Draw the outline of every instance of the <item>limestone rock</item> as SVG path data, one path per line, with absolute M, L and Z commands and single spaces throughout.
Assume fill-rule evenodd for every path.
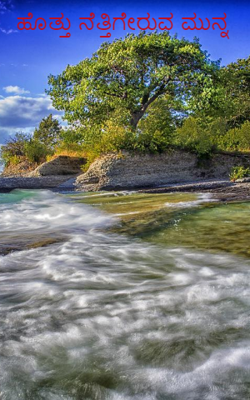
M 87 172 L 79 176 L 76 181 L 76 189 L 87 191 L 109 190 L 130 189 L 162 186 L 173 183 L 184 182 L 200 181 L 208 179 L 229 179 L 229 174 L 232 167 L 237 165 L 250 166 L 250 155 L 237 155 L 228 153 L 215 154 L 208 160 L 200 161 L 195 154 L 189 152 L 177 150 L 173 150 L 160 154 L 133 154 L 126 152 L 119 154 L 109 154 L 99 158 L 92 163 Z
M 81 168 L 87 161 L 83 158 L 63 156 L 59 156 L 54 159 L 48 162 L 42 164 L 29 174 L 29 177 L 33 177 L 57 175 L 57 176 L 64 175 L 74 175 L 78 174 L 82 171 Z

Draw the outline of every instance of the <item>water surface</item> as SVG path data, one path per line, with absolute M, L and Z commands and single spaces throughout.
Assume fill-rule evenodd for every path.
M 6 252 L 0 257 L 0 398 L 4 400 L 27 399 L 80 400 L 84 399 L 183 400 L 208 400 L 250 399 L 249 377 L 250 369 L 250 282 L 249 241 L 250 203 L 220 205 L 209 197 L 193 194 L 148 195 L 125 193 L 63 196 L 44 191 L 17 191 L 6 195 L 0 195 L 0 243 L 20 238 L 23 250 Z M 32 245 L 40 236 L 59 239 L 42 247 Z

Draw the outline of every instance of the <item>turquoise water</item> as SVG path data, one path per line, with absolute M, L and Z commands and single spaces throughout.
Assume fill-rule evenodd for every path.
M 225 400 L 250 398 L 249 374 L 250 370 L 250 262 L 248 253 L 250 213 L 249 203 L 220 205 L 211 198 L 192 194 L 146 195 L 126 193 L 63 196 L 44 191 L 19 191 L 0 196 L 0 244 L 7 240 L 22 239 L 23 249 L 6 253 L 0 257 L 0 398 L 4 400 L 26 399 L 33 400 L 131 399 L 136 400 Z M 26 239 L 40 235 L 62 238 L 59 242 L 40 247 L 26 248 Z
M 21 201 L 26 199 L 30 199 L 40 194 L 36 191 L 26 190 L 13 190 L 12 192 L 8 193 L 0 193 L 0 204 L 17 203 Z

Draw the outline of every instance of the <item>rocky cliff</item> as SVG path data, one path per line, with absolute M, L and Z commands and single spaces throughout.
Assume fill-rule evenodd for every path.
M 16 164 L 11 164 L 7 166 L 4 166 L 2 167 L 1 176 L 8 177 L 26 176 L 36 168 L 38 167 L 38 164 L 29 162 L 28 160 L 23 157 L 23 159 L 20 159 L 18 163 Z
M 58 157 L 48 162 L 44 163 L 31 172 L 29 172 L 29 165 L 25 164 L 26 168 L 23 165 L 17 169 L 13 168 L 8 168 L 4 170 L 4 174 L 0 175 L 0 192 L 9 191 L 15 189 L 36 189 L 45 188 L 55 189 L 57 188 L 63 190 L 73 190 L 75 189 L 73 184 L 76 176 L 80 174 L 82 165 L 87 161 L 83 158 L 80 158 L 64 156 L 58 156 Z
M 121 154 L 110 154 L 99 158 L 90 166 L 87 172 L 79 176 L 76 181 L 76 186 L 78 190 L 94 191 L 103 190 L 111 190 L 128 189 L 160 186 L 180 182 L 199 181 L 207 179 L 228 179 L 231 168 L 239 165 L 250 166 L 250 155 L 246 155 L 242 154 L 238 155 L 225 153 L 213 155 L 210 159 L 202 161 L 198 159 L 196 155 L 188 152 L 176 150 L 172 150 L 165 153 L 152 155 L 132 154 L 125 152 Z
M 37 168 L 28 175 L 31 177 L 63 175 L 75 175 L 80 173 L 81 171 L 81 167 L 85 164 L 86 160 L 83 158 L 63 156 L 59 156 L 54 159 L 48 162 L 46 162 L 37 167 Z

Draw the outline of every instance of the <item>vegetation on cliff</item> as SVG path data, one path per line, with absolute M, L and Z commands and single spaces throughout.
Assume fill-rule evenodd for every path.
M 183 38 L 179 39 L 165 31 L 160 33 L 154 32 L 148 34 L 144 32 L 138 35 L 129 34 L 123 39 L 118 39 L 111 43 L 104 43 L 91 58 L 87 58 L 74 66 L 68 66 L 60 75 L 49 77 L 49 94 L 56 109 L 64 112 L 64 118 L 69 126 L 64 130 L 52 116 L 44 118 L 31 137 L 19 132 L 2 147 L 2 157 L 6 165 L 17 164 L 25 159 L 32 163 L 39 163 L 56 154 L 62 154 L 87 156 L 90 162 L 97 156 L 105 152 L 125 150 L 144 152 L 162 152 L 171 146 L 193 151 L 200 155 L 209 154 L 217 150 L 236 151 L 250 151 L 250 58 L 239 60 L 224 67 L 220 67 L 220 63 L 211 61 L 207 52 L 203 50 L 198 40 L 189 41 Z

